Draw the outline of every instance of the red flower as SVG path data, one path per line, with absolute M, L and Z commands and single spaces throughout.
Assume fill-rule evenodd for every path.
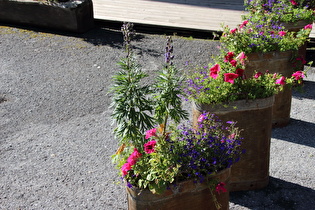
M 247 57 L 244 52 L 242 52 L 235 58 L 239 59 L 241 64 L 244 65 L 245 63 L 245 61 Z
M 280 31 L 277 33 L 281 36 L 285 36 L 287 32 L 285 31 Z
M 236 33 L 238 29 L 236 28 L 232 29 L 230 31 L 231 35 L 232 34 Z
M 234 79 L 238 78 L 239 75 L 234 73 L 225 73 L 224 76 L 224 81 L 226 82 L 230 82 L 228 83 L 234 84 Z
M 234 67 L 236 67 L 237 63 L 237 61 L 233 59 L 233 60 L 230 61 L 230 64 Z
M 289 1 L 293 4 L 291 5 L 297 6 L 298 4 L 295 0 L 291 0 Z
M 247 25 L 248 21 L 247 20 L 243 21 L 243 22 L 239 27 L 240 29 Z
M 303 63 L 301 64 L 306 64 L 306 60 L 302 57 L 300 57 L 296 58 L 297 61 L 301 61 Z
M 227 189 L 225 187 L 226 184 L 222 182 L 221 182 L 219 183 L 218 183 L 215 189 L 218 194 L 227 192 Z
M 286 79 L 283 75 L 280 79 L 276 80 L 276 84 L 285 85 L 285 81 Z
M 139 157 L 140 158 L 142 155 L 135 147 L 134 150 L 132 154 L 128 157 L 127 161 L 131 166 L 135 165 Z
M 153 129 L 146 131 L 145 139 L 148 139 L 153 136 L 157 136 L 156 133 L 156 128 L 153 128 Z
M 225 59 L 224 62 L 230 62 L 233 58 L 235 54 L 233 53 L 235 52 L 229 52 L 225 55 Z
M 295 80 L 299 80 L 304 78 L 305 77 L 303 72 L 302 71 L 298 71 L 292 74 L 292 76 L 295 77 Z
M 155 152 L 154 148 L 156 144 L 156 142 L 157 141 L 153 140 L 151 141 L 150 141 L 145 144 L 144 145 L 144 151 L 148 154 Z
M 211 69 L 210 67 L 210 77 L 211 77 L 215 79 L 218 77 L 218 73 L 220 72 L 220 65 L 219 64 L 215 64 Z
M 240 75 L 238 76 L 241 77 L 244 75 L 244 69 L 239 68 L 237 69 L 236 70 L 236 74 Z

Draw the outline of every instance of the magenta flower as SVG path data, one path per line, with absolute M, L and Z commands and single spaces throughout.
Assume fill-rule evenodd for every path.
M 211 77 L 215 79 L 218 77 L 218 73 L 220 72 L 220 65 L 219 64 L 215 64 L 211 69 L 210 67 L 210 77 Z
M 304 27 L 305 31 L 307 29 L 312 29 L 312 24 L 309 24 L 305 26 Z
M 231 35 L 232 34 L 236 33 L 238 29 L 236 28 L 232 29 L 230 31 Z
M 227 189 L 225 187 L 226 184 L 222 182 L 218 183 L 218 184 L 215 189 L 218 194 L 227 192 Z
M 298 71 L 292 74 L 292 76 L 295 77 L 295 80 L 300 80 L 304 78 L 305 77 L 303 72 L 302 71 Z
M 287 32 L 285 31 L 280 31 L 277 33 L 281 36 L 285 36 Z
M 235 54 L 233 53 L 235 52 L 229 52 L 225 55 L 225 59 L 224 62 L 230 62 L 233 58 Z
M 244 69 L 238 68 L 236 70 L 236 74 L 240 75 L 238 76 L 241 77 L 244 75 Z
M 202 123 L 203 121 L 207 119 L 207 118 L 206 114 L 202 114 L 198 117 L 198 121 L 197 119 L 198 123 Z
M 148 154 L 155 152 L 154 147 L 156 146 L 156 142 L 157 141 L 153 140 L 151 141 L 150 141 L 145 144 L 144 145 L 144 151 Z
M 230 64 L 234 67 L 236 67 L 237 63 L 237 61 L 233 59 L 233 60 L 230 61 Z
M 295 6 L 299 5 L 298 4 L 295 0 L 290 0 L 291 4 Z
M 241 64 L 244 65 L 245 63 L 245 61 L 247 57 L 244 52 L 242 52 L 235 58 L 239 59 Z
M 224 76 L 224 81 L 226 82 L 230 82 L 228 83 L 234 84 L 234 79 L 238 78 L 239 75 L 234 73 L 225 73 Z
M 263 74 L 261 72 L 257 72 L 254 76 L 255 79 L 257 79 Z
M 306 60 L 302 57 L 300 57 L 296 58 L 297 61 L 301 61 L 302 64 L 306 64 Z
M 126 163 L 121 167 L 121 171 L 124 176 L 126 176 L 129 170 L 131 170 L 131 164 L 127 162 L 128 163 Z
M 243 21 L 243 22 L 239 27 L 240 29 L 247 25 L 248 24 L 248 20 L 247 20 Z
M 276 84 L 285 85 L 285 81 L 286 79 L 283 75 L 281 78 L 276 80 Z
M 146 132 L 145 139 L 148 139 L 153 136 L 158 136 L 156 134 L 156 130 L 158 129 L 154 128 L 152 129 L 151 129 L 147 131 Z
M 132 154 L 128 157 L 127 162 L 128 163 L 132 166 L 135 165 L 139 157 L 140 158 L 142 155 L 135 147 L 134 150 Z

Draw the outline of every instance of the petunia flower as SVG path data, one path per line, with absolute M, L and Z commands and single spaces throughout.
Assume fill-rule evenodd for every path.
M 236 67 L 237 63 L 237 61 L 233 59 L 233 60 L 230 61 L 230 64 L 234 67 Z
M 238 76 L 241 77 L 244 75 L 244 69 L 238 68 L 236 70 L 236 74 L 240 75 Z
M 235 58 L 239 59 L 241 64 L 244 65 L 245 65 L 245 61 L 247 57 L 244 52 L 242 52 Z
M 298 71 L 292 74 L 292 76 L 295 77 L 295 80 L 300 80 L 304 78 L 305 77 L 303 72 L 302 71 Z
M 287 32 L 285 31 L 280 31 L 277 33 L 281 36 L 285 36 Z
M 121 167 L 121 171 L 124 176 L 126 176 L 127 175 L 129 170 L 131 170 L 131 164 L 127 162 L 128 163 L 126 163 Z
M 148 154 L 155 152 L 154 146 L 155 147 L 156 146 L 156 142 L 157 141 L 154 140 L 150 141 L 145 144 L 144 145 L 144 151 Z
M 228 52 L 225 56 L 224 62 L 230 62 L 233 58 L 235 56 L 234 52 Z
M 227 192 L 227 189 L 225 187 L 226 184 L 222 182 L 221 182 L 219 183 L 218 183 L 215 189 L 218 194 Z
M 234 79 L 238 78 L 240 76 L 238 74 L 232 73 L 225 73 L 224 76 L 224 81 L 226 82 L 230 82 L 228 83 L 234 84 Z
M 263 74 L 261 72 L 257 72 L 254 76 L 255 79 L 257 79 Z
M 291 4 L 295 6 L 299 5 L 298 4 L 295 0 L 290 0 Z
M 230 31 L 231 35 L 232 34 L 236 33 L 238 29 L 236 28 L 232 29 Z
M 211 77 L 215 79 L 218 77 L 218 73 L 220 72 L 220 65 L 219 64 L 215 64 L 211 69 L 210 67 L 210 77 Z
M 281 78 L 276 80 L 276 84 L 285 85 L 285 81 L 286 79 L 283 75 Z
M 153 136 L 158 136 L 156 134 L 156 130 L 158 129 L 154 128 L 152 129 L 151 129 L 147 131 L 146 132 L 145 139 L 148 139 Z
M 304 27 L 305 31 L 307 29 L 312 29 L 312 24 L 309 24 L 305 26 Z

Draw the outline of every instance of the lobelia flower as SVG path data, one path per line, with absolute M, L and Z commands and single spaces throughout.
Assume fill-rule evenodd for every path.
M 157 136 L 156 133 L 156 128 L 152 128 L 154 129 L 151 129 L 147 131 L 146 132 L 145 139 L 148 139 L 153 136 Z
M 226 184 L 222 182 L 221 182 L 219 183 L 218 183 L 215 189 L 218 194 L 227 192 L 227 189 L 225 187 Z
M 285 85 L 285 81 L 286 79 L 283 75 L 281 78 L 276 80 L 276 84 Z
M 220 65 L 219 64 L 215 64 L 211 69 L 210 67 L 210 77 L 211 77 L 215 79 L 218 77 L 218 73 L 220 72 Z
M 151 141 L 150 141 L 145 144 L 144 145 L 144 151 L 148 154 L 155 152 L 154 148 L 156 144 L 156 142 L 157 141 L 153 140 Z
M 298 71 L 292 74 L 292 76 L 295 77 L 295 80 L 300 80 L 304 78 L 305 77 L 303 72 L 302 71 Z
M 226 82 L 230 82 L 228 83 L 234 84 L 234 79 L 238 78 L 240 76 L 238 74 L 232 73 L 225 73 L 224 76 L 224 81 Z

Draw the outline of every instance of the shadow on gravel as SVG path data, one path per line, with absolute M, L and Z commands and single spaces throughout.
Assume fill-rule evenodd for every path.
M 276 128 L 272 130 L 272 138 L 279 139 L 284 141 L 288 141 L 294 143 L 315 148 L 315 124 L 313 123 L 308 122 L 294 119 L 291 118 L 290 123 L 288 126 L 281 128 Z
M 246 207 L 250 209 L 260 210 L 271 209 L 302 210 L 308 210 L 315 205 L 315 192 L 313 189 L 279 179 L 278 178 L 270 177 L 270 181 L 268 186 L 261 190 L 248 191 L 230 192 L 230 201 L 235 204 Z
M 315 82 L 313 81 L 304 81 L 304 83 L 303 87 L 301 91 L 295 90 L 292 92 L 292 96 L 295 98 L 300 99 L 306 98 L 307 99 L 314 99 L 315 101 Z

